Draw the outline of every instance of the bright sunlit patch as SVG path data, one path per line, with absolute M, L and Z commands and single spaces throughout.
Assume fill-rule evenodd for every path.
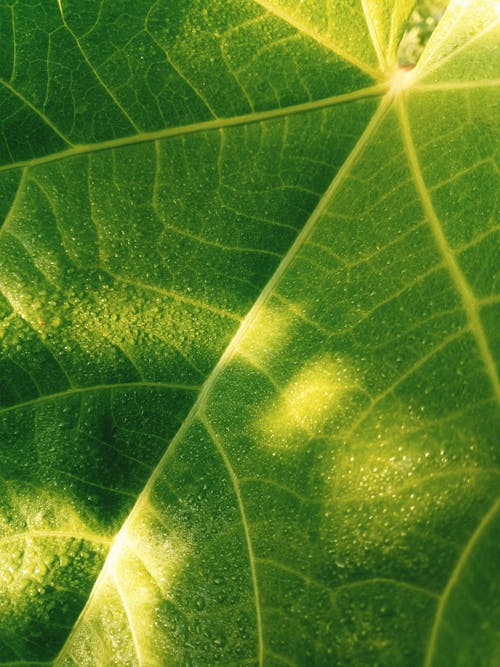
M 400 94 L 412 86 L 415 80 L 415 71 L 413 68 L 397 67 L 389 78 L 389 82 L 391 90 L 394 95 Z
M 280 350 L 285 344 L 289 337 L 290 326 L 293 320 L 288 309 L 278 305 L 265 305 L 257 313 L 251 324 L 238 344 L 237 351 L 239 353 L 251 362 L 265 365 L 267 359 Z
M 482 18 L 482 17 L 491 19 L 491 9 L 498 17 L 500 14 L 500 4 L 499 0 L 451 0 L 448 10 L 448 14 L 453 17 L 453 12 L 460 13 L 461 18 L 465 18 L 465 12 L 469 11 L 473 13 L 473 17 L 471 19 L 471 23 L 473 23 L 475 18 L 476 25 L 479 25 L 478 20 Z
M 182 566 L 189 551 L 186 540 L 181 538 L 177 533 L 170 532 L 167 534 L 164 525 L 154 518 L 154 514 L 143 512 L 130 524 L 126 524 L 116 537 L 107 560 L 107 569 L 120 579 L 123 575 L 121 569 L 126 568 L 127 559 L 138 559 L 154 581 L 156 586 L 162 590 L 162 594 L 166 595 L 175 574 Z M 133 587 L 133 581 L 127 578 L 128 586 Z
M 116 570 L 119 566 L 120 560 L 128 547 L 128 530 L 124 527 L 115 537 L 107 557 L 106 568 L 110 571 Z
M 359 385 L 354 382 L 350 370 L 339 360 L 335 360 L 325 355 L 305 365 L 290 381 L 282 393 L 267 412 L 260 425 L 265 432 L 267 439 L 271 436 L 270 444 L 276 444 L 280 442 L 287 447 L 289 439 L 299 432 L 311 436 L 320 434 L 327 419 L 340 407 L 346 396 L 351 391 L 360 389 Z
M 139 664 L 159 664 L 161 657 L 155 654 L 158 643 L 156 635 L 160 632 L 158 612 L 165 600 L 172 600 L 172 586 L 183 567 L 189 552 L 188 542 L 173 531 L 169 531 L 155 518 L 155 514 L 147 510 L 138 514 L 131 523 L 126 523 L 115 539 L 104 569 L 98 597 L 94 601 L 91 618 L 88 624 L 79 627 L 78 632 L 92 642 L 92 635 L 104 636 L 109 643 L 120 648 L 118 653 L 123 652 L 124 657 L 135 656 Z

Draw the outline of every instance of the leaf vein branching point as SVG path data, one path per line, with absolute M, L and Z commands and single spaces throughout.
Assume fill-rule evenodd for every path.
M 385 95 L 357 143 L 327 189 L 310 217 L 242 323 L 237 332 L 203 385 L 197 399 L 149 479 L 120 531 L 121 535 L 149 502 L 150 495 L 156 483 L 168 462 L 173 456 L 183 441 L 184 436 L 192 423 L 203 414 L 207 397 L 222 372 L 237 352 L 240 342 L 288 268 L 314 229 L 316 224 L 337 191 L 345 181 L 373 134 L 379 127 L 390 107 L 392 102 L 391 96 Z M 61 660 L 68 655 L 72 639 L 97 593 L 109 566 L 109 556 L 101 573 L 97 579 L 86 605 L 60 653 L 56 664 L 61 664 Z M 348 96 L 350 100 L 366 97 L 369 89 L 369 96 L 379 95 L 388 88 L 384 85 L 364 90 L 362 95 L 360 90 L 354 98 L 352 94 Z M 249 116 L 230 119 L 230 124 L 237 125 L 256 119 L 257 113 Z M 263 113 L 266 118 L 286 115 L 291 112 L 289 107 L 287 112 L 281 109 Z M 209 127 L 221 129 L 221 120 L 203 124 L 205 128 Z M 307 103 L 299 106 L 301 110 L 311 110 L 313 106 L 318 109 L 318 104 Z M 259 660 L 262 666 L 264 658 L 263 645 L 260 650 Z M 335 103 L 341 99 L 347 101 L 346 96 L 336 96 Z M 117 550 L 118 544 L 112 546 L 111 554 Z M 330 106 L 332 97 L 329 104 L 324 102 L 320 106 Z M 299 107 L 294 107 L 294 112 L 299 112 Z M 198 123 L 196 131 L 201 130 Z
M 27 180 L 27 176 L 28 170 L 25 168 L 23 168 L 20 180 L 13 200 L 8 213 L 0 229 L 0 235 L 4 233 L 14 218 L 16 212 L 20 204 Z
M 164 54 L 166 61 L 176 73 L 194 93 L 196 96 L 208 110 L 213 118 L 215 119 L 219 116 L 206 97 L 198 87 L 186 76 L 182 70 L 174 61 L 168 52 L 156 38 L 152 32 L 150 32 L 146 25 L 146 32 L 152 40 Z
M 202 410 L 207 397 L 221 373 L 236 353 L 240 342 L 279 282 L 287 269 L 313 230 L 317 221 L 333 196 L 343 183 L 374 132 L 378 128 L 390 106 L 391 100 L 386 96 L 382 100 L 379 106 L 358 142 L 347 159 L 338 172 L 295 241 L 240 326 L 236 334 L 203 385 L 195 403 L 188 414 L 161 460 L 159 462 L 138 499 L 126 522 L 139 510 L 143 503 L 147 501 L 149 494 L 167 462 L 176 450 L 177 445 L 181 443 L 184 435 L 188 427 Z

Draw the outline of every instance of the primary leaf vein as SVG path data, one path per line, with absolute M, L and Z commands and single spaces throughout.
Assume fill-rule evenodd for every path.
M 215 130 L 252 124 L 322 109 L 337 105 L 372 97 L 378 97 L 384 94 L 388 88 L 387 83 L 380 83 L 358 90 L 312 101 L 224 118 L 217 118 L 174 127 L 169 127 L 149 132 L 140 132 L 136 134 L 100 142 L 74 145 L 69 149 L 30 159 L 17 161 L 13 163 L 0 165 L 0 172 L 27 166 L 35 166 L 86 154 L 134 145 L 152 142 L 159 140 Z
M 437 214 L 428 188 L 423 176 L 416 148 L 412 137 L 410 124 L 404 99 L 401 95 L 396 102 L 402 136 L 409 164 L 422 205 L 439 251 L 442 256 L 456 289 L 460 296 L 472 332 L 476 340 L 484 365 L 487 374 L 498 402 L 500 402 L 500 382 L 495 362 L 480 318 L 477 299 L 449 245 Z
M 380 43 L 377 33 L 376 27 L 369 9 L 367 5 L 367 0 L 361 0 L 361 2 L 365 19 L 368 29 L 375 53 L 376 53 L 379 64 L 383 72 L 386 66 L 385 59 Z

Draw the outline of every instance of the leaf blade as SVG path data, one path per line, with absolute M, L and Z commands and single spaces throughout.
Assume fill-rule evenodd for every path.
M 3 367 L 11 385 L 5 415 L 24 414 L 21 457 L 6 459 L 5 471 L 15 482 L 17 520 L 10 542 L 44 536 L 50 551 L 57 533 L 68 538 L 57 554 L 71 553 L 72 535 L 97 535 L 105 548 L 166 446 L 165 422 L 176 437 L 115 542 L 81 618 L 58 660 L 60 664 L 199 662 L 272 663 L 418 664 L 426 660 L 425 636 L 433 637 L 441 661 L 442 640 L 430 626 L 434 611 L 448 599 L 468 613 L 467 599 L 446 594 L 455 564 L 468 560 L 460 551 L 492 505 L 498 476 L 494 442 L 497 411 L 492 393 L 496 291 L 493 277 L 477 265 L 491 260 L 494 202 L 491 151 L 493 79 L 485 79 L 489 32 L 466 46 L 474 50 L 475 70 L 455 66 L 473 59 L 457 48 L 442 68 L 423 67 L 405 92 L 394 85 L 373 117 L 375 99 L 393 85 L 359 87 L 348 77 L 350 91 L 297 102 L 308 86 L 299 85 L 292 105 L 259 98 L 262 109 L 205 121 L 202 108 L 194 124 L 169 126 L 104 141 L 100 158 L 91 144 L 36 158 L 22 174 L 6 175 L 2 185 L 14 205 L 3 241 L 4 324 L 9 357 Z M 51 335 L 66 322 L 53 307 L 50 335 L 46 337 L 35 296 L 41 285 L 53 300 L 70 264 L 83 271 L 77 279 L 101 305 L 82 310 L 81 294 L 71 306 L 102 351 L 114 346 L 115 359 L 89 371 L 88 348 L 60 358 L 54 352 L 67 336 Z M 166 322 L 156 309 L 147 321 L 134 311 L 134 304 L 149 307 L 154 297 L 172 314 L 166 330 L 189 331 L 194 317 L 215 350 L 184 348 L 158 354 L 146 339 Z M 30 474 L 53 489 L 61 453 L 73 503 L 93 488 L 103 508 L 121 493 L 124 504 L 96 517 L 83 503 L 65 530 L 66 501 L 41 496 Z M 111 52 L 112 69 L 91 43 L 103 15 L 79 15 L 77 5 L 65 3 L 75 40 L 84 42 L 102 83 L 120 63 L 121 54 Z M 387 3 L 380 9 L 386 18 L 378 34 L 380 60 L 406 9 Z M 244 69 L 233 72 L 235 109 L 255 106 Z M 235 13 L 235 34 L 268 24 L 245 3 Z M 4 632 L 5 655 L 48 656 L 53 647 L 9 646 L 9 623 Z M 481 214 L 467 227 L 468 214 L 451 205 L 459 184 L 466 196 L 458 200 Z M 235 67 L 239 52 L 218 37 L 227 73 Z M 82 547 L 92 578 L 105 553 Z M 465 131 L 453 114 L 472 113 L 482 130 Z M 264 243 L 239 221 L 248 220 L 274 232 Z M 59 440 L 74 429 L 78 468 Z M 88 194 L 78 199 L 73 186 L 82 167 L 89 180 Z M 454 150 L 455 161 L 434 161 L 444 141 Z M 119 240 L 120 216 L 128 218 L 131 247 Z M 81 229 L 67 227 L 71 208 L 82 208 Z M 223 226 L 230 211 L 241 235 L 236 242 Z M 192 270 L 191 255 L 202 258 L 210 279 Z M 164 225 L 156 243 L 143 234 L 143 219 L 150 230 Z M 183 60 L 173 35 L 156 35 Z M 483 610 L 475 622 L 491 647 Z M 455 657 L 478 655 L 457 640 Z M 40 248 L 34 240 L 38 218 L 45 219 Z M 194 410 L 190 395 L 208 377 Z M 261 288 L 283 254 L 285 259 L 267 287 Z M 81 280 L 96 255 L 99 271 Z M 457 544 L 440 542 L 439 531 L 449 531 Z M 37 525 L 36 503 L 50 511 Z M 151 256 L 160 246 L 167 253 L 157 265 Z M 489 184 L 479 197 L 476 183 L 480 175 Z M 45 597 L 38 608 L 42 619 L 52 601 Z M 305 38 L 290 32 L 284 39 L 302 45 Z M 41 455 L 43 475 L 28 463 Z M 338 81 L 346 85 L 342 67 L 336 62 Z M 294 244 L 294 233 L 313 210 Z M 235 326 L 251 310 L 235 339 Z M 209 329 L 217 313 L 225 323 Z M 7 419 L 4 433 L 19 427 Z M 128 182 L 131 171 L 140 175 L 133 185 Z M 112 452 L 102 471 L 103 451 Z M 108 465 L 119 452 L 120 465 Z M 107 183 L 102 192 L 91 181 Z M 157 273 L 167 265 L 172 276 Z M 112 94 L 127 97 L 119 86 Z M 183 79 L 185 61 L 176 74 Z

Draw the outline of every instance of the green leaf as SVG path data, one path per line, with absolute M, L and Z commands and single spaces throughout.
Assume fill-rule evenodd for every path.
M 2 227 L 0 231 L 0 463 L 0 665 L 340 665 L 445 667 L 494 665 L 499 660 L 499 478 L 498 277 L 494 252 L 498 236 L 498 4 L 489 0 L 454 0 L 412 72 L 397 69 L 396 52 L 413 2 L 254 0 L 113 1 L 40 3 L 25 0 L 0 6 L 0 179 Z

